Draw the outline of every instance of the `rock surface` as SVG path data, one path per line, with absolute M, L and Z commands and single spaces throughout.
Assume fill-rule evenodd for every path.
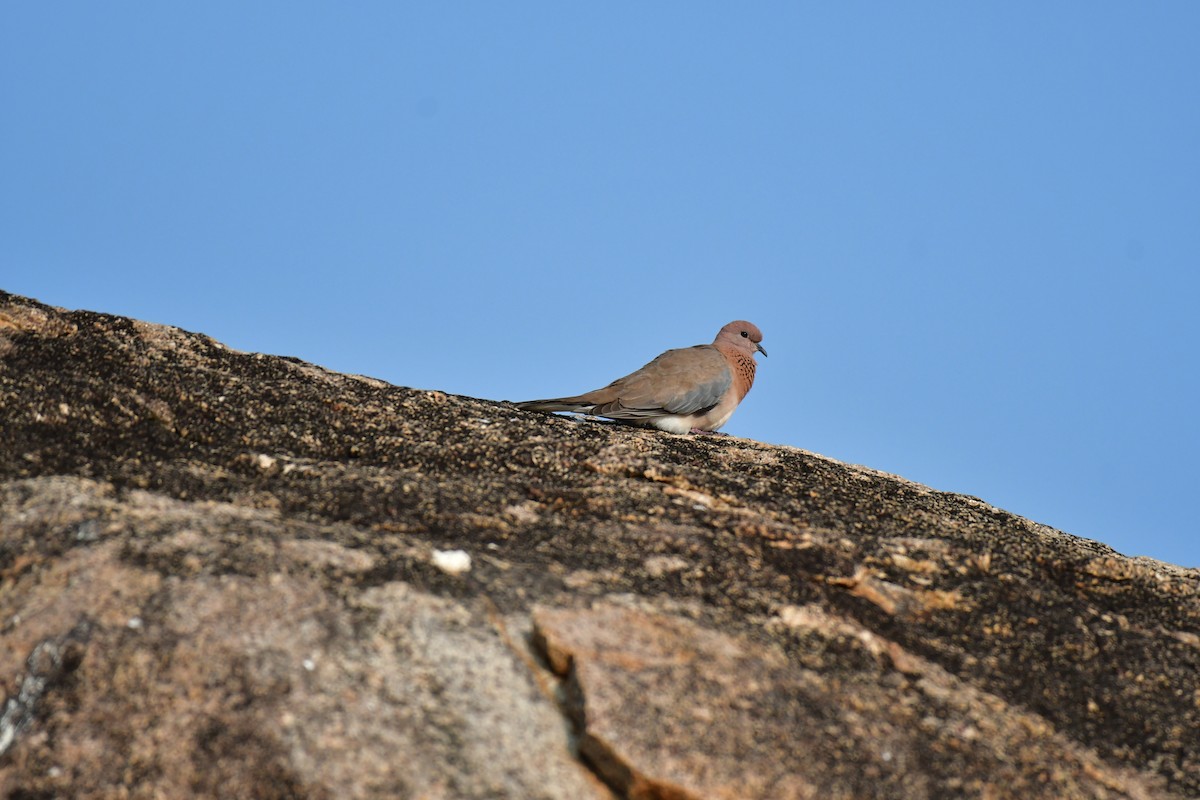
M 1158 798 L 1200 796 L 1200 572 L 1123 555 L 984 504 L 798 450 L 727 437 L 689 437 L 518 411 L 505 404 L 397 387 L 283 358 L 235 352 L 204 336 L 114 316 L 64 311 L 0 292 L 0 762 L 0 790 L 8 797 L 614 798 Z

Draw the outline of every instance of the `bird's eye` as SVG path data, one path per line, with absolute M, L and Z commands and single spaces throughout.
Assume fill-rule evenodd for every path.
M 746 331 L 741 331 L 740 335 L 744 338 L 748 338 L 748 332 Z

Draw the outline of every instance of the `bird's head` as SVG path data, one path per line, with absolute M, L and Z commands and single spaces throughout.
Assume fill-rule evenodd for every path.
M 722 343 L 752 355 L 757 351 L 767 357 L 767 351 L 761 346 L 762 334 L 758 327 L 752 323 L 742 320 L 738 320 L 729 323 L 722 328 L 715 339 L 714 344 Z

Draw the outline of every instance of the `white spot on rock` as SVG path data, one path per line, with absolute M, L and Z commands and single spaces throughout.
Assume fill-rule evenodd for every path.
M 444 572 L 454 575 L 465 573 L 471 569 L 471 556 L 463 550 L 448 550 L 444 551 L 434 549 L 432 556 L 433 565 Z
M 527 501 L 521 504 L 516 504 L 510 505 L 503 509 L 502 513 L 520 523 L 531 524 L 538 521 L 539 515 L 536 509 L 536 504 Z
M 656 555 L 648 558 L 644 561 L 643 566 L 651 577 L 658 578 L 669 573 L 682 571 L 688 568 L 689 562 L 681 557 L 673 555 Z

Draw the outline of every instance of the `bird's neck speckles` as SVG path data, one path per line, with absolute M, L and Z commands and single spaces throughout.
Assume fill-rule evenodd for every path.
M 754 380 L 756 369 L 756 362 L 753 356 L 733 348 L 720 348 L 732 366 L 734 374 L 734 386 L 737 392 L 739 401 L 749 392 Z

